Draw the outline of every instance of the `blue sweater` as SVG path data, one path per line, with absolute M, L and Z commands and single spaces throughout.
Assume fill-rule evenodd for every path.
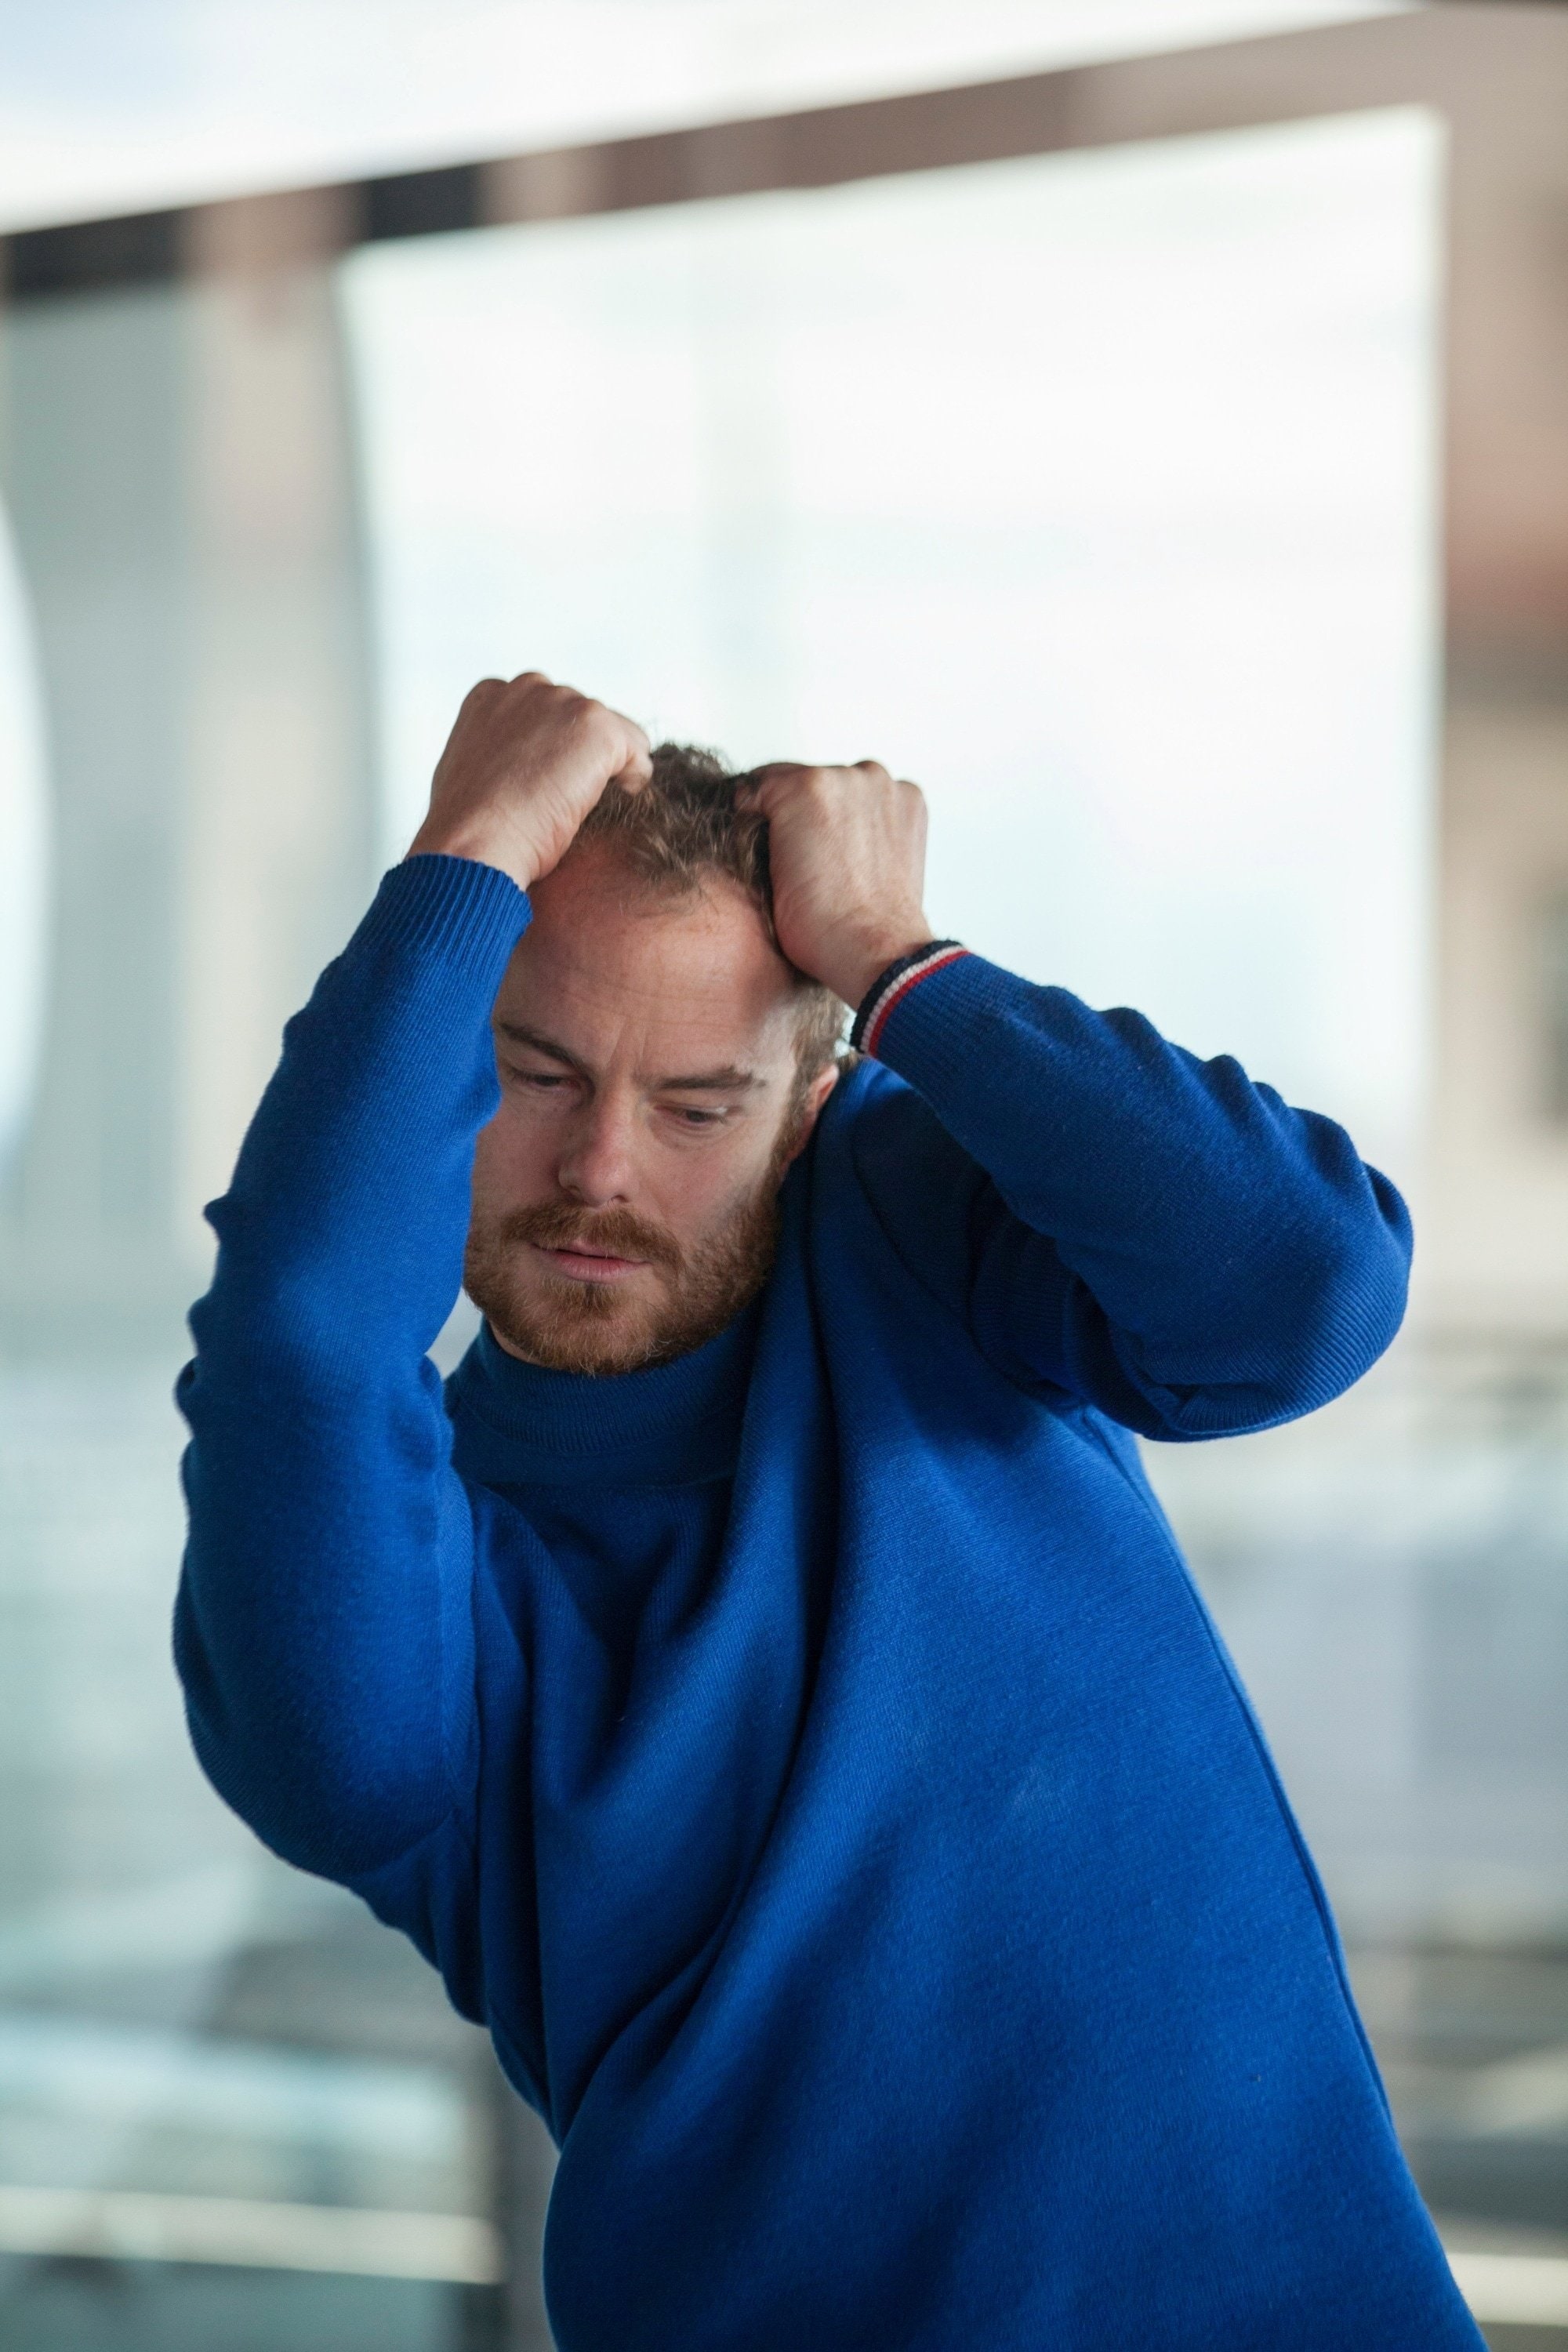
M 1322 1894 L 1253 1717 L 1142 1475 L 1131 1432 L 1178 1440 L 1257 1429 L 1319 1406 L 1365 1370 L 1398 1325 L 1409 1246 L 1403 1204 L 1328 1121 L 1289 1109 L 1228 1060 L 1199 1064 L 1130 1013 L 1101 1013 L 965 956 L 908 991 L 786 1181 L 780 1257 L 761 1300 L 713 1343 L 674 1366 L 609 1381 L 531 1371 L 481 1339 L 444 1393 L 426 1353 L 458 1292 L 473 1139 L 498 1100 L 487 1015 L 529 908 L 509 879 L 482 865 L 430 857 L 398 867 L 298 1019 L 214 1220 L 221 1250 L 184 1382 L 191 1533 L 176 1636 L 195 1746 L 216 1787 L 280 1855 L 351 1885 L 430 1958 L 562 2148 L 546 2243 L 547 2301 L 564 2352 L 1429 2352 L 1479 2345 L 1400 2155 Z

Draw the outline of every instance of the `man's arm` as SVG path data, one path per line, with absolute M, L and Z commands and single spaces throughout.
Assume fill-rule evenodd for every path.
M 1393 1339 L 1403 1312 L 1410 1250 L 1409 1221 L 1398 1195 L 1331 1121 L 1290 1108 L 1226 1056 L 1205 1064 L 1169 1044 L 1135 1013 L 1098 1013 L 1061 989 L 1035 987 L 969 953 L 920 955 L 931 938 L 921 907 L 925 824 L 914 789 L 868 762 L 855 770 L 771 769 L 757 779 L 755 802 L 769 815 L 776 920 L 785 953 L 863 1010 L 860 1043 L 912 1086 L 943 1133 L 924 1150 L 920 1116 L 889 1118 L 871 1150 L 887 1195 L 923 1184 L 929 1197 L 906 1204 L 906 1234 L 961 1227 L 963 1307 L 985 1353 L 1012 1377 L 1059 1386 L 1146 1435 L 1185 1439 L 1255 1429 L 1317 1407 L 1360 1377 Z
M 331 1876 L 363 1878 L 427 1835 L 468 1799 L 476 1765 L 470 1612 L 474 1531 L 466 1491 L 452 1471 L 439 1381 L 426 1354 L 459 1289 L 474 1139 L 498 1099 L 489 1016 L 506 963 L 529 918 L 524 889 L 553 864 L 612 775 L 637 789 L 647 763 L 640 730 L 580 697 L 532 677 L 479 687 L 467 701 L 437 775 L 430 815 L 409 859 L 387 877 L 367 918 L 286 1032 L 283 1056 L 244 1143 L 230 1192 L 208 1212 L 220 1241 L 214 1285 L 192 1315 L 197 1353 L 179 1389 L 193 1436 L 184 1465 L 191 1529 L 175 1632 L 197 1753 L 221 1792 L 280 1853 Z

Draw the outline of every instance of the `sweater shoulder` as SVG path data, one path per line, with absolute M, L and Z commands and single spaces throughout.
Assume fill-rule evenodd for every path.
M 971 1155 L 951 1136 L 932 1108 L 914 1087 L 883 1064 L 862 1058 L 843 1081 L 841 1101 L 831 1104 L 824 1126 L 839 1129 L 847 1139 L 858 1178 L 868 1193 L 902 1192 L 929 1174 L 980 1171 Z

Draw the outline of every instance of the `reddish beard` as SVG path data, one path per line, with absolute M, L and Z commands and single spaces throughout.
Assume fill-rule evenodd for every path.
M 593 1212 L 563 1196 L 535 1203 L 470 1228 L 465 1256 L 464 1287 L 500 1339 L 526 1360 L 552 1370 L 604 1376 L 667 1363 L 714 1339 L 760 1290 L 770 1273 L 777 1247 L 780 1184 L 796 1149 L 798 1119 L 789 1119 L 761 1183 L 717 1232 L 686 1250 L 671 1234 L 621 1207 Z M 651 1297 L 645 1278 L 636 1297 L 624 1284 L 577 1279 L 523 1255 L 528 1248 L 558 1249 L 572 1245 L 646 1263 L 653 1278 Z

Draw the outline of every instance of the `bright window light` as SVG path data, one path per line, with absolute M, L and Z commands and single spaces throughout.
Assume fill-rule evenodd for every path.
M 1133 1002 L 1197 1051 L 1230 1050 L 1296 1098 L 1333 1110 L 1396 1165 L 1407 1156 L 1421 1087 L 1434 671 L 1434 337 L 1442 133 L 1427 115 L 1405 110 L 1305 126 L 364 250 L 344 270 L 361 401 L 381 664 L 389 854 L 406 844 L 455 704 L 475 677 L 539 666 L 616 702 L 657 730 L 717 744 L 735 760 L 879 758 L 924 784 L 932 805 L 931 919 L 1008 966 L 1105 1002 Z

